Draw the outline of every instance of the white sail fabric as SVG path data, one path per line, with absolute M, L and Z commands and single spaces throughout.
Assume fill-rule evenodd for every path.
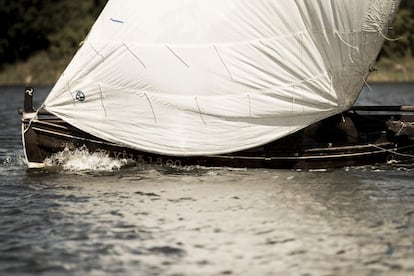
M 259 146 L 297 131 L 312 123 L 347 109 L 354 103 L 379 52 L 390 22 L 399 4 L 399 0 L 186 0 L 109 0 L 82 46 L 56 84 L 43 105 L 47 110 L 84 131 L 114 143 L 149 152 L 183 156 L 228 153 Z

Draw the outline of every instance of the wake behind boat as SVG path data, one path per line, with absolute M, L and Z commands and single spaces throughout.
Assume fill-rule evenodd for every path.
M 30 102 L 31 89 L 26 89 L 26 101 L 23 116 L 23 139 L 29 167 L 41 167 L 45 158 L 58 151 L 85 147 L 91 151 L 103 151 L 117 158 L 130 158 L 142 163 L 177 165 L 286 168 L 323 168 L 383 162 L 396 156 L 408 158 L 413 150 L 411 130 L 413 121 L 412 106 L 400 107 L 352 108 L 383 44 L 387 31 L 399 4 L 398 0 L 351 0 L 338 3 L 326 0 L 312 1 L 255 1 L 215 0 L 211 1 L 179 0 L 165 2 L 129 1 L 109 1 L 81 47 L 40 108 L 33 112 Z M 398 124 L 403 125 L 406 131 L 397 130 Z

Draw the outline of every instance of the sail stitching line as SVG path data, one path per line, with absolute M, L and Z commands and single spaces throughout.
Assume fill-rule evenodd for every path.
M 99 82 L 99 88 L 101 95 L 101 104 L 105 114 L 105 119 L 107 116 L 107 111 L 104 104 L 103 99 L 104 101 L 104 93 L 101 85 Z
M 299 35 L 300 47 L 300 53 L 301 65 L 301 69 L 303 76 L 304 74 L 304 49 L 303 34 L 301 34 Z
M 318 80 L 321 77 L 328 77 L 330 72 L 331 71 L 325 71 L 313 76 L 305 79 L 299 80 L 283 85 L 278 85 L 269 87 L 266 89 L 259 92 L 261 94 L 273 93 L 275 89 L 286 89 L 295 85 L 299 85 L 304 84 Z M 326 93 L 328 94 L 323 93 L 323 97 L 328 96 L 332 96 L 331 93 Z M 143 94 L 146 92 L 143 90 L 138 90 Z M 122 86 L 118 86 L 123 89 L 129 89 L 127 88 Z M 158 94 L 154 92 L 152 93 L 161 97 L 162 96 Z M 282 98 L 286 98 L 285 96 L 281 96 Z M 291 97 L 288 98 L 291 100 Z M 332 100 L 331 98 L 330 101 Z
M 304 60 L 304 47 L 303 34 L 302 34 L 298 37 L 300 37 L 300 51 L 301 65 L 301 69 L 303 76 L 305 75 L 305 71 Z M 301 92 L 302 100 L 304 97 L 304 92 L 302 88 Z M 302 105 L 302 113 L 306 112 L 305 111 L 305 107 L 306 106 Z
M 96 54 L 100 57 L 101 57 L 102 61 L 103 63 L 105 59 L 103 55 L 98 52 L 100 51 L 98 51 L 93 47 L 92 43 L 89 43 L 90 46 Z
M 252 117 L 252 113 L 251 100 L 250 94 L 247 94 L 249 105 L 249 117 Z
M 140 58 L 127 46 L 125 42 L 123 42 L 123 46 L 136 58 L 143 67 L 145 70 L 146 68 L 146 66 Z
M 204 124 L 204 125 L 208 125 L 207 124 L 203 117 L 203 114 L 199 105 L 197 97 L 195 97 L 195 102 L 199 112 L 200 116 L 201 119 Z
M 294 106 L 296 102 L 296 84 L 293 84 L 292 86 L 293 90 L 292 99 L 292 108 L 291 112 L 294 112 Z
M 62 76 L 67 80 L 66 83 L 66 87 L 67 85 L 66 89 L 70 95 L 71 96 L 73 105 L 76 106 L 76 102 L 74 97 L 71 92 L 70 84 L 70 80 L 66 77 L 67 76 L 63 74 Z
M 155 125 L 157 126 L 157 120 L 153 106 L 151 101 L 147 93 L 145 91 L 144 94 L 150 106 L 153 116 Z
M 252 118 L 252 114 L 251 99 L 250 94 L 247 94 L 249 107 L 249 117 Z M 249 121 L 249 127 L 251 127 L 251 123 Z
M 175 52 L 174 52 L 172 48 L 167 45 L 164 46 L 178 59 L 188 68 L 191 67 Z
M 234 79 L 229 69 L 225 63 L 220 53 L 215 45 L 213 45 L 214 48 L 221 62 L 225 68 L 231 80 L 235 80 Z
M 239 45 L 249 45 L 261 42 L 269 42 L 281 40 L 286 39 L 292 39 L 303 35 L 318 34 L 330 36 L 333 36 L 337 34 L 344 35 L 359 33 L 365 33 L 369 31 L 344 31 L 328 29 L 321 29 L 308 31 L 298 31 L 288 35 L 280 35 L 261 37 L 254 39 L 242 41 L 230 42 L 218 42 L 213 44 L 209 43 L 203 43 L 173 44 L 167 45 L 159 43 L 128 43 L 140 47 L 147 47 L 152 46 L 157 47 L 162 45 L 166 47 L 174 53 L 171 47 L 173 46 L 176 48 L 193 48 L 217 47 L 218 44 L 221 47 L 231 47 Z M 117 45 L 122 43 L 115 41 L 103 40 L 99 41 L 108 44 L 113 44 Z M 374 31 L 374 30 L 370 32 L 374 33 Z M 377 32 L 376 28 L 375 32 Z

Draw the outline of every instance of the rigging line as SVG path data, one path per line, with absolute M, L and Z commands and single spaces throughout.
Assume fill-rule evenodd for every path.
M 401 122 L 401 127 L 397 133 L 396 134 L 397 136 L 401 135 L 402 131 L 410 126 L 414 124 L 414 123 L 406 122 Z
M 396 135 L 398 136 L 401 135 L 402 131 L 406 128 L 406 126 L 403 121 L 400 128 L 398 131 L 397 133 L 396 131 Z
M 219 58 L 221 62 L 225 68 L 231 80 L 235 80 L 234 79 L 229 69 L 225 63 L 220 53 L 215 45 L 213 45 L 214 49 L 215 49 L 216 53 Z
M 359 53 L 360 51 L 358 47 L 353 45 L 346 41 L 344 39 L 337 30 L 336 32 L 335 30 L 335 33 L 338 37 L 342 43 L 343 43 L 347 46 L 355 50 Z
M 32 124 L 35 119 L 37 120 L 38 119 L 38 115 L 41 109 L 45 108 L 45 104 L 43 103 L 34 113 L 36 114 L 31 118 L 30 119 L 28 125 L 29 126 L 25 129 L 24 130 L 24 134 L 26 134 L 26 132 L 30 129 Z
M 404 39 L 404 37 L 392 38 L 391 38 L 387 36 L 386 35 L 382 30 L 378 29 L 378 33 L 386 40 L 392 42 L 394 42 Z
M 357 51 L 357 53 L 360 53 L 360 49 L 356 46 L 353 45 L 346 41 L 345 40 L 340 34 L 338 31 L 335 31 L 335 33 L 338 37 L 341 42 L 345 45 Z M 351 62 L 351 63 L 355 63 L 355 62 L 352 57 L 352 53 L 351 51 L 348 55 Z
M 26 134 L 27 132 L 31 127 L 34 120 L 38 118 L 38 113 L 40 109 L 39 107 L 39 109 L 35 111 L 35 114 L 29 121 L 27 128 L 25 128 L 23 133 Z
M 361 73 L 361 78 L 363 79 L 364 83 L 366 86 L 370 91 L 371 92 L 373 92 L 374 91 L 372 87 L 368 84 L 367 80 Z
M 405 157 L 414 158 L 414 155 L 409 154 L 405 154 L 397 152 L 398 151 L 388 149 L 372 144 L 368 144 L 368 145 L 381 150 L 387 152 L 391 153 L 395 155 Z
M 204 124 L 204 125 L 208 125 L 207 124 L 203 117 L 203 114 L 199 105 L 197 97 L 195 97 L 195 101 L 199 112 L 200 116 L 201 119 Z
M 147 93 L 145 91 L 144 94 L 150 106 L 153 116 L 155 125 L 157 126 L 157 120 L 153 106 L 151 101 Z
M 172 48 L 167 45 L 164 46 L 178 59 L 188 68 L 191 67 L 175 52 L 174 52 Z
M 140 58 L 127 46 L 125 42 L 123 42 L 123 46 L 136 58 L 143 67 L 145 70 L 146 68 L 146 66 Z

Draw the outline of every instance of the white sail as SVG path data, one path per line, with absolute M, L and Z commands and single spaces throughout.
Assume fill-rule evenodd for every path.
M 118 144 L 150 152 L 183 156 L 228 153 L 262 145 L 297 131 L 316 121 L 341 112 L 353 105 L 382 46 L 388 26 L 399 4 L 399 0 L 159 0 L 109 0 L 83 44 L 46 99 L 44 106 L 48 111 L 86 132 Z

